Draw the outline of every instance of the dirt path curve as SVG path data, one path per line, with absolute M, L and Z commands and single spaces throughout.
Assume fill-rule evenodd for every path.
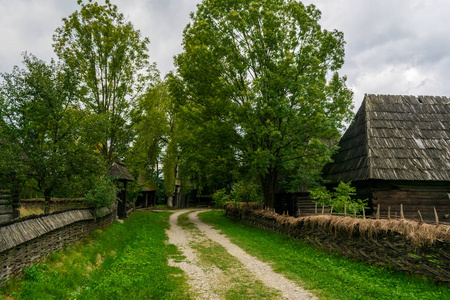
M 237 258 L 250 273 L 268 287 L 280 291 L 283 297 L 287 299 L 317 299 L 314 295 L 304 289 L 282 275 L 274 272 L 270 265 L 260 261 L 247 253 L 239 247 L 234 244 L 225 236 L 221 234 L 210 226 L 204 223 L 198 218 L 198 214 L 203 211 L 194 211 L 189 216 L 190 221 L 209 239 L 219 244 L 226 249 L 228 253 Z M 177 225 L 178 216 L 190 210 L 183 210 L 172 214 L 170 220 L 171 229 L 167 233 L 169 237 L 169 243 L 175 244 L 179 248 L 191 263 L 186 264 L 173 264 L 185 271 L 191 282 L 191 286 L 195 289 L 200 289 L 199 293 L 205 295 L 205 299 L 220 299 L 220 297 L 212 292 L 215 284 L 214 276 L 219 276 L 220 270 L 214 270 L 213 267 L 209 273 L 195 265 L 197 259 L 193 250 L 189 245 L 189 233 Z

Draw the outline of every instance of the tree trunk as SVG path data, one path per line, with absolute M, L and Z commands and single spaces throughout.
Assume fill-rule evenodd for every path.
M 45 198 L 44 205 L 44 213 L 46 214 L 50 213 L 50 209 L 51 195 L 52 190 L 53 189 L 49 188 L 44 191 L 44 200 Z
M 122 183 L 124 184 L 123 189 L 119 191 L 119 198 L 118 209 L 117 214 L 119 219 L 123 219 L 127 218 L 126 203 L 126 182 Z
M 169 196 L 168 195 L 167 202 L 167 206 L 169 207 L 173 207 L 173 195 Z
M 264 205 L 267 207 L 274 208 L 275 206 L 275 200 L 276 180 L 277 176 L 276 172 L 272 171 L 270 171 L 270 172 L 260 177 L 263 191 L 264 199 Z

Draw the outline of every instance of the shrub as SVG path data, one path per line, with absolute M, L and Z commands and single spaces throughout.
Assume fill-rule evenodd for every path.
M 228 194 L 226 190 L 227 189 L 220 189 L 213 194 L 212 199 L 214 209 L 223 209 L 225 204 L 230 201 L 231 201 L 231 195 Z
M 94 185 L 92 189 L 85 194 L 85 198 L 89 204 L 97 208 L 105 206 L 110 207 L 118 199 L 117 196 L 118 188 L 111 179 L 107 178 L 100 178 Z
M 344 212 L 346 206 L 347 211 L 350 212 L 356 211 L 358 213 L 362 212 L 364 209 L 368 208 L 367 205 L 368 199 L 360 200 L 362 199 L 352 199 L 352 196 L 356 196 L 356 188 L 351 186 L 351 182 L 346 183 L 341 181 L 338 186 L 334 188 L 335 192 L 331 193 L 323 186 L 319 186 L 319 187 L 311 190 L 310 193 L 311 198 L 315 199 L 317 204 L 331 207 L 332 205 L 334 211 L 339 212 Z
M 236 203 L 241 202 L 254 202 L 263 203 L 263 198 L 261 188 L 259 185 L 252 181 L 240 181 L 232 185 L 231 193 L 228 193 L 226 189 L 222 189 L 213 194 L 213 203 L 215 209 L 222 209 L 227 202 L 232 202 Z

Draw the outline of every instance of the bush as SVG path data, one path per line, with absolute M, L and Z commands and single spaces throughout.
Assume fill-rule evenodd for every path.
M 106 206 L 110 208 L 113 203 L 118 199 L 117 196 L 118 188 L 111 179 L 107 178 L 100 178 L 94 185 L 93 189 L 92 189 L 85 194 L 85 198 L 89 204 L 97 208 Z
M 226 203 L 231 201 L 231 195 L 227 193 L 226 189 L 220 189 L 213 194 L 212 199 L 214 209 L 223 209 Z
M 351 182 L 346 183 L 340 182 L 338 186 L 334 188 L 335 192 L 331 193 L 324 187 L 320 186 L 310 191 L 310 197 L 318 201 L 314 202 L 321 206 L 323 205 L 330 207 L 332 206 L 334 211 L 339 212 L 344 212 L 345 208 L 346 208 L 348 212 L 354 212 L 361 213 L 364 209 L 368 208 L 367 205 L 368 199 L 360 200 L 362 199 L 352 199 L 352 196 L 356 196 L 356 188 L 351 186 Z
M 232 185 L 231 193 L 228 193 L 226 189 L 222 189 L 213 194 L 213 203 L 215 209 L 223 209 L 225 204 L 228 202 L 232 202 L 236 203 L 241 202 L 256 202 L 261 203 L 263 202 L 263 198 L 260 186 L 252 181 L 240 181 Z

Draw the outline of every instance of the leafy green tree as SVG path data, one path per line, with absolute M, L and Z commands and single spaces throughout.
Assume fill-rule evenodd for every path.
M 80 109 L 78 99 L 77 78 L 73 70 L 62 64 L 58 64 L 53 61 L 48 65 L 34 57 L 25 55 L 24 60 L 25 69 L 14 68 L 13 72 L 1 74 L 2 80 L 0 87 L 0 139 L 3 144 L 3 150 L 0 156 L 2 167 L 13 169 L 25 179 L 30 178 L 34 180 L 36 189 L 44 195 L 47 205 L 55 190 L 70 182 L 88 179 L 104 170 L 100 171 L 100 156 L 95 153 L 92 146 L 84 137 L 94 133 L 85 131 L 87 122 L 87 117 L 84 111 Z
M 122 13 L 118 12 L 117 6 L 113 5 L 107 0 L 105 5 L 100 5 L 96 2 L 84 4 L 78 0 L 81 8 L 67 18 L 63 19 L 64 25 L 58 28 L 53 38 L 54 42 L 54 49 L 59 58 L 65 62 L 79 77 L 80 89 L 83 93 L 85 109 L 99 115 L 104 126 L 99 144 L 99 148 L 109 165 L 117 158 L 122 158 L 133 138 L 133 133 L 130 128 L 130 112 L 137 99 L 149 84 L 157 75 L 155 66 L 149 62 L 148 50 L 147 46 L 149 42 L 148 38 L 142 38 L 140 31 L 135 29 L 131 22 L 127 21 Z
M 146 93 L 139 97 L 137 105 L 133 111 L 133 128 L 136 134 L 136 138 L 127 161 L 127 165 L 145 177 L 150 178 L 159 172 L 159 166 L 162 160 L 163 150 L 169 142 L 169 137 L 173 120 L 173 112 L 171 99 L 164 82 L 158 82 L 148 89 Z
M 177 125 L 176 130 L 178 155 L 177 156 L 178 176 L 182 181 L 187 182 L 200 193 L 213 193 L 218 189 L 230 187 L 236 174 L 235 170 L 238 162 L 236 156 L 236 149 L 233 144 L 235 132 L 234 125 L 230 122 L 225 122 L 220 115 L 208 117 L 208 113 L 214 114 L 211 109 L 207 112 L 205 108 L 192 106 L 187 102 L 183 81 L 178 77 L 170 74 L 166 77 L 172 100 L 177 104 L 174 107 L 177 119 Z M 218 111 L 221 111 L 221 107 L 217 107 Z
M 192 126 L 190 146 L 181 147 L 182 155 L 195 156 L 206 165 L 211 157 L 220 158 L 213 166 L 220 166 L 230 174 L 229 166 L 243 174 L 260 179 L 266 206 L 274 207 L 274 195 L 281 182 L 285 181 L 284 188 L 294 189 L 299 183 L 314 180 L 334 149 L 329 142 L 339 137 L 344 121 L 348 121 L 351 115 L 352 92 L 345 85 L 346 78 L 337 73 L 344 61 L 344 41 L 342 32 L 323 30 L 319 24 L 321 13 L 313 5 L 305 6 L 301 2 L 286 0 L 248 1 L 240 0 L 232 1 L 204 0 L 198 7 L 198 11 L 191 15 L 192 22 L 185 28 L 183 42 L 184 52 L 176 57 L 179 84 L 174 89 L 184 120 Z M 215 155 L 203 150 L 211 146 Z M 196 155 L 193 150 L 195 146 L 202 148 Z

